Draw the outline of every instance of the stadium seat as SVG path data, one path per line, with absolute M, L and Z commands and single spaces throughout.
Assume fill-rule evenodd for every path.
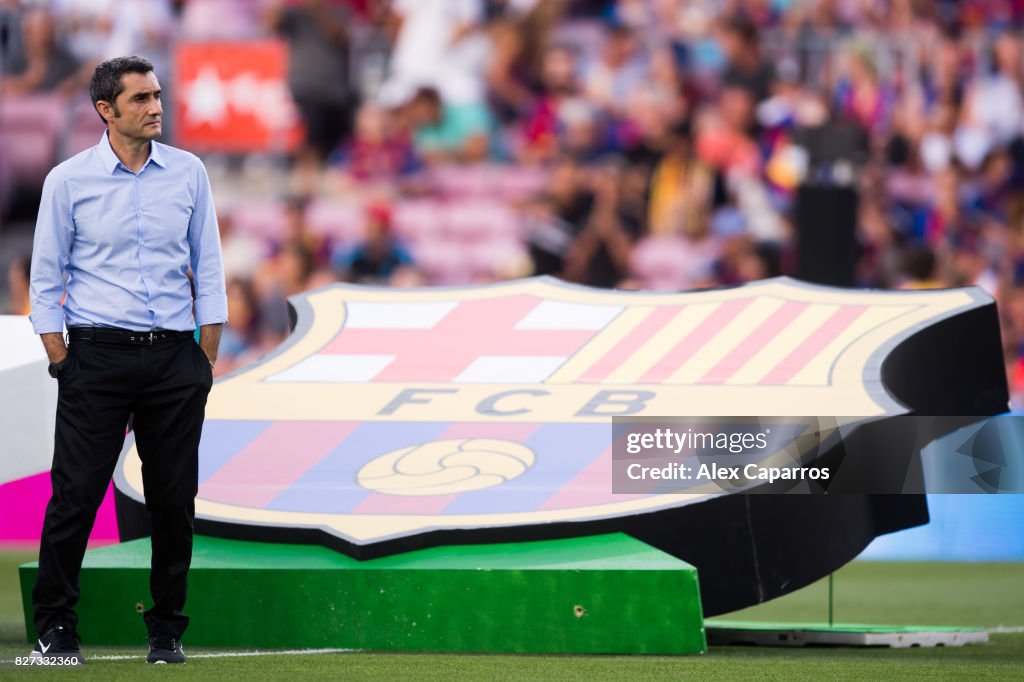
M 496 185 L 501 196 L 508 200 L 522 200 L 540 193 L 545 187 L 548 180 L 548 173 L 541 168 L 521 167 L 509 167 L 500 171 Z
M 395 235 L 411 244 L 438 239 L 443 229 L 444 219 L 440 203 L 434 200 L 425 199 L 401 201 L 393 207 L 392 217 Z
M 526 265 L 527 256 L 521 243 L 514 239 L 494 239 L 467 246 L 462 249 L 468 262 L 468 266 L 473 272 L 477 280 L 506 279 L 523 276 Z
M 286 218 L 283 203 L 277 200 L 263 200 L 249 199 L 240 202 L 234 208 L 231 213 L 235 228 L 238 232 L 262 238 L 273 238 L 280 237 L 286 224 Z
M 431 173 L 435 193 L 439 196 L 462 198 L 481 196 L 493 191 L 492 179 L 494 170 L 489 166 L 479 165 L 477 166 L 445 166 L 434 169 Z
M 316 200 L 308 206 L 306 216 L 309 231 L 314 234 L 328 236 L 334 241 L 349 243 L 357 241 L 362 238 L 364 231 L 364 206 L 359 203 L 330 200 Z
M 708 277 L 707 266 L 713 257 L 711 254 L 716 251 L 709 242 L 694 244 L 680 236 L 668 235 L 642 239 L 634 248 L 630 260 L 630 273 L 643 289 L 658 291 L 678 291 L 690 288 Z
M 20 130 L 0 129 L 0 154 L 8 159 L 12 182 L 15 186 L 32 187 L 40 187 L 47 174 L 54 164 L 56 149 L 56 140 L 51 133 L 40 130 Z
M 62 96 L 50 94 L 42 94 L 23 97 L 5 98 L 0 104 L 0 154 L 7 156 L 13 185 L 39 186 L 56 161 L 59 140 L 66 116 L 66 99 Z
M 444 233 L 451 238 L 464 242 L 470 242 L 513 238 L 517 233 L 519 224 L 516 215 L 504 202 L 492 200 L 464 200 L 451 203 L 446 207 Z
M 181 35 L 184 39 L 196 41 L 231 40 L 259 37 L 261 31 L 260 14 L 263 3 L 253 3 L 246 0 L 191 0 L 185 4 L 181 22 Z
M 464 285 L 474 281 L 476 273 L 466 250 L 462 245 L 448 241 L 434 240 L 412 245 L 412 252 L 414 259 L 427 279 L 429 284 L 438 285 Z
M 105 129 L 105 125 L 98 115 L 91 101 L 83 98 L 72 103 L 69 116 L 70 120 L 66 137 L 63 142 L 61 158 L 66 159 L 97 144 Z

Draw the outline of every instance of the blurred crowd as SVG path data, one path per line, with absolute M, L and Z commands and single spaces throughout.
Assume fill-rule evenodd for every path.
M 544 273 L 591 286 L 672 290 L 729 285 L 800 271 L 800 231 L 841 229 L 831 224 L 799 225 L 794 207 L 807 187 L 849 192 L 855 248 L 849 282 L 862 287 L 915 288 L 979 285 L 999 302 L 1008 375 L 1016 403 L 1024 402 L 1024 70 L 1022 0 L 289 0 L 0 0 L 0 97 L 16 97 L 43 90 L 81 91 L 94 63 L 115 54 L 141 53 L 167 74 L 175 42 L 279 38 L 290 47 L 288 86 L 305 127 L 304 143 L 282 165 L 272 226 L 250 229 L 242 205 L 256 201 L 237 185 L 222 192 L 221 222 L 228 272 L 231 321 L 218 370 L 229 370 L 277 345 L 289 328 L 284 300 L 296 292 L 334 281 L 403 285 L 474 282 Z M 15 260 L 8 275 L 12 311 L 24 310 L 24 259 Z M 225 177 L 260 166 L 251 159 L 227 159 Z M 459 227 L 459 221 L 491 225 L 485 236 Z

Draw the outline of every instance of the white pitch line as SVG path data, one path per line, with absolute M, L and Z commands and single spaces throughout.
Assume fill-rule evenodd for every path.
M 1003 626 L 1001 625 L 987 630 L 988 633 L 1001 634 L 1020 634 L 1024 633 L 1024 626 Z
M 356 652 L 354 649 L 325 648 L 323 649 L 283 650 L 266 651 L 216 652 L 199 653 L 187 654 L 187 658 L 195 659 L 208 658 L 249 657 L 262 656 L 291 655 L 308 655 Z M 89 656 L 86 660 L 107 660 L 112 661 L 138 659 L 142 654 L 134 656 L 128 655 Z
M 202 653 L 187 654 L 189 659 L 217 658 L 246 657 L 288 655 L 311 655 L 341 653 L 349 653 L 361 651 L 357 649 L 325 648 L 321 649 L 287 650 L 236 652 Z M 88 656 L 86 661 L 117 661 L 143 659 L 142 652 L 135 655 L 104 655 Z M 1024 626 L 1004 626 L 1000 625 L 986 630 L 989 634 L 1024 634 Z M 13 664 L 15 660 L 0 660 L 0 664 Z
M 211 652 L 186 654 L 188 659 L 244 657 L 290 655 L 310 655 L 357 652 L 357 649 L 329 648 L 321 649 L 283 650 L 263 651 L 221 652 L 215 653 Z M 102 655 L 86 656 L 86 661 L 108 661 L 145 660 L 145 653 L 141 652 L 135 655 Z M 15 660 L 0 660 L 0 664 L 14 664 Z

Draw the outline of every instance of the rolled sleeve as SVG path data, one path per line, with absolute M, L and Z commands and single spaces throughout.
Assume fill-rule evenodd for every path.
M 47 177 L 44 183 L 33 241 L 33 251 L 30 272 L 30 320 L 37 334 L 63 332 L 64 314 L 62 300 L 65 290 L 65 276 L 74 230 L 67 185 L 59 170 L 53 170 Z
M 227 300 L 218 224 L 208 176 L 203 165 L 197 161 L 196 201 L 189 225 L 190 264 L 193 272 L 196 295 L 196 321 L 200 326 L 227 322 Z

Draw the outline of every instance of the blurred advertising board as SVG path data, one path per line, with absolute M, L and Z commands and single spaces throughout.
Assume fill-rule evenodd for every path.
M 176 144 L 192 150 L 242 153 L 293 150 L 302 139 L 300 119 L 288 89 L 286 72 L 288 51 L 284 44 L 276 41 L 178 44 L 175 54 Z

